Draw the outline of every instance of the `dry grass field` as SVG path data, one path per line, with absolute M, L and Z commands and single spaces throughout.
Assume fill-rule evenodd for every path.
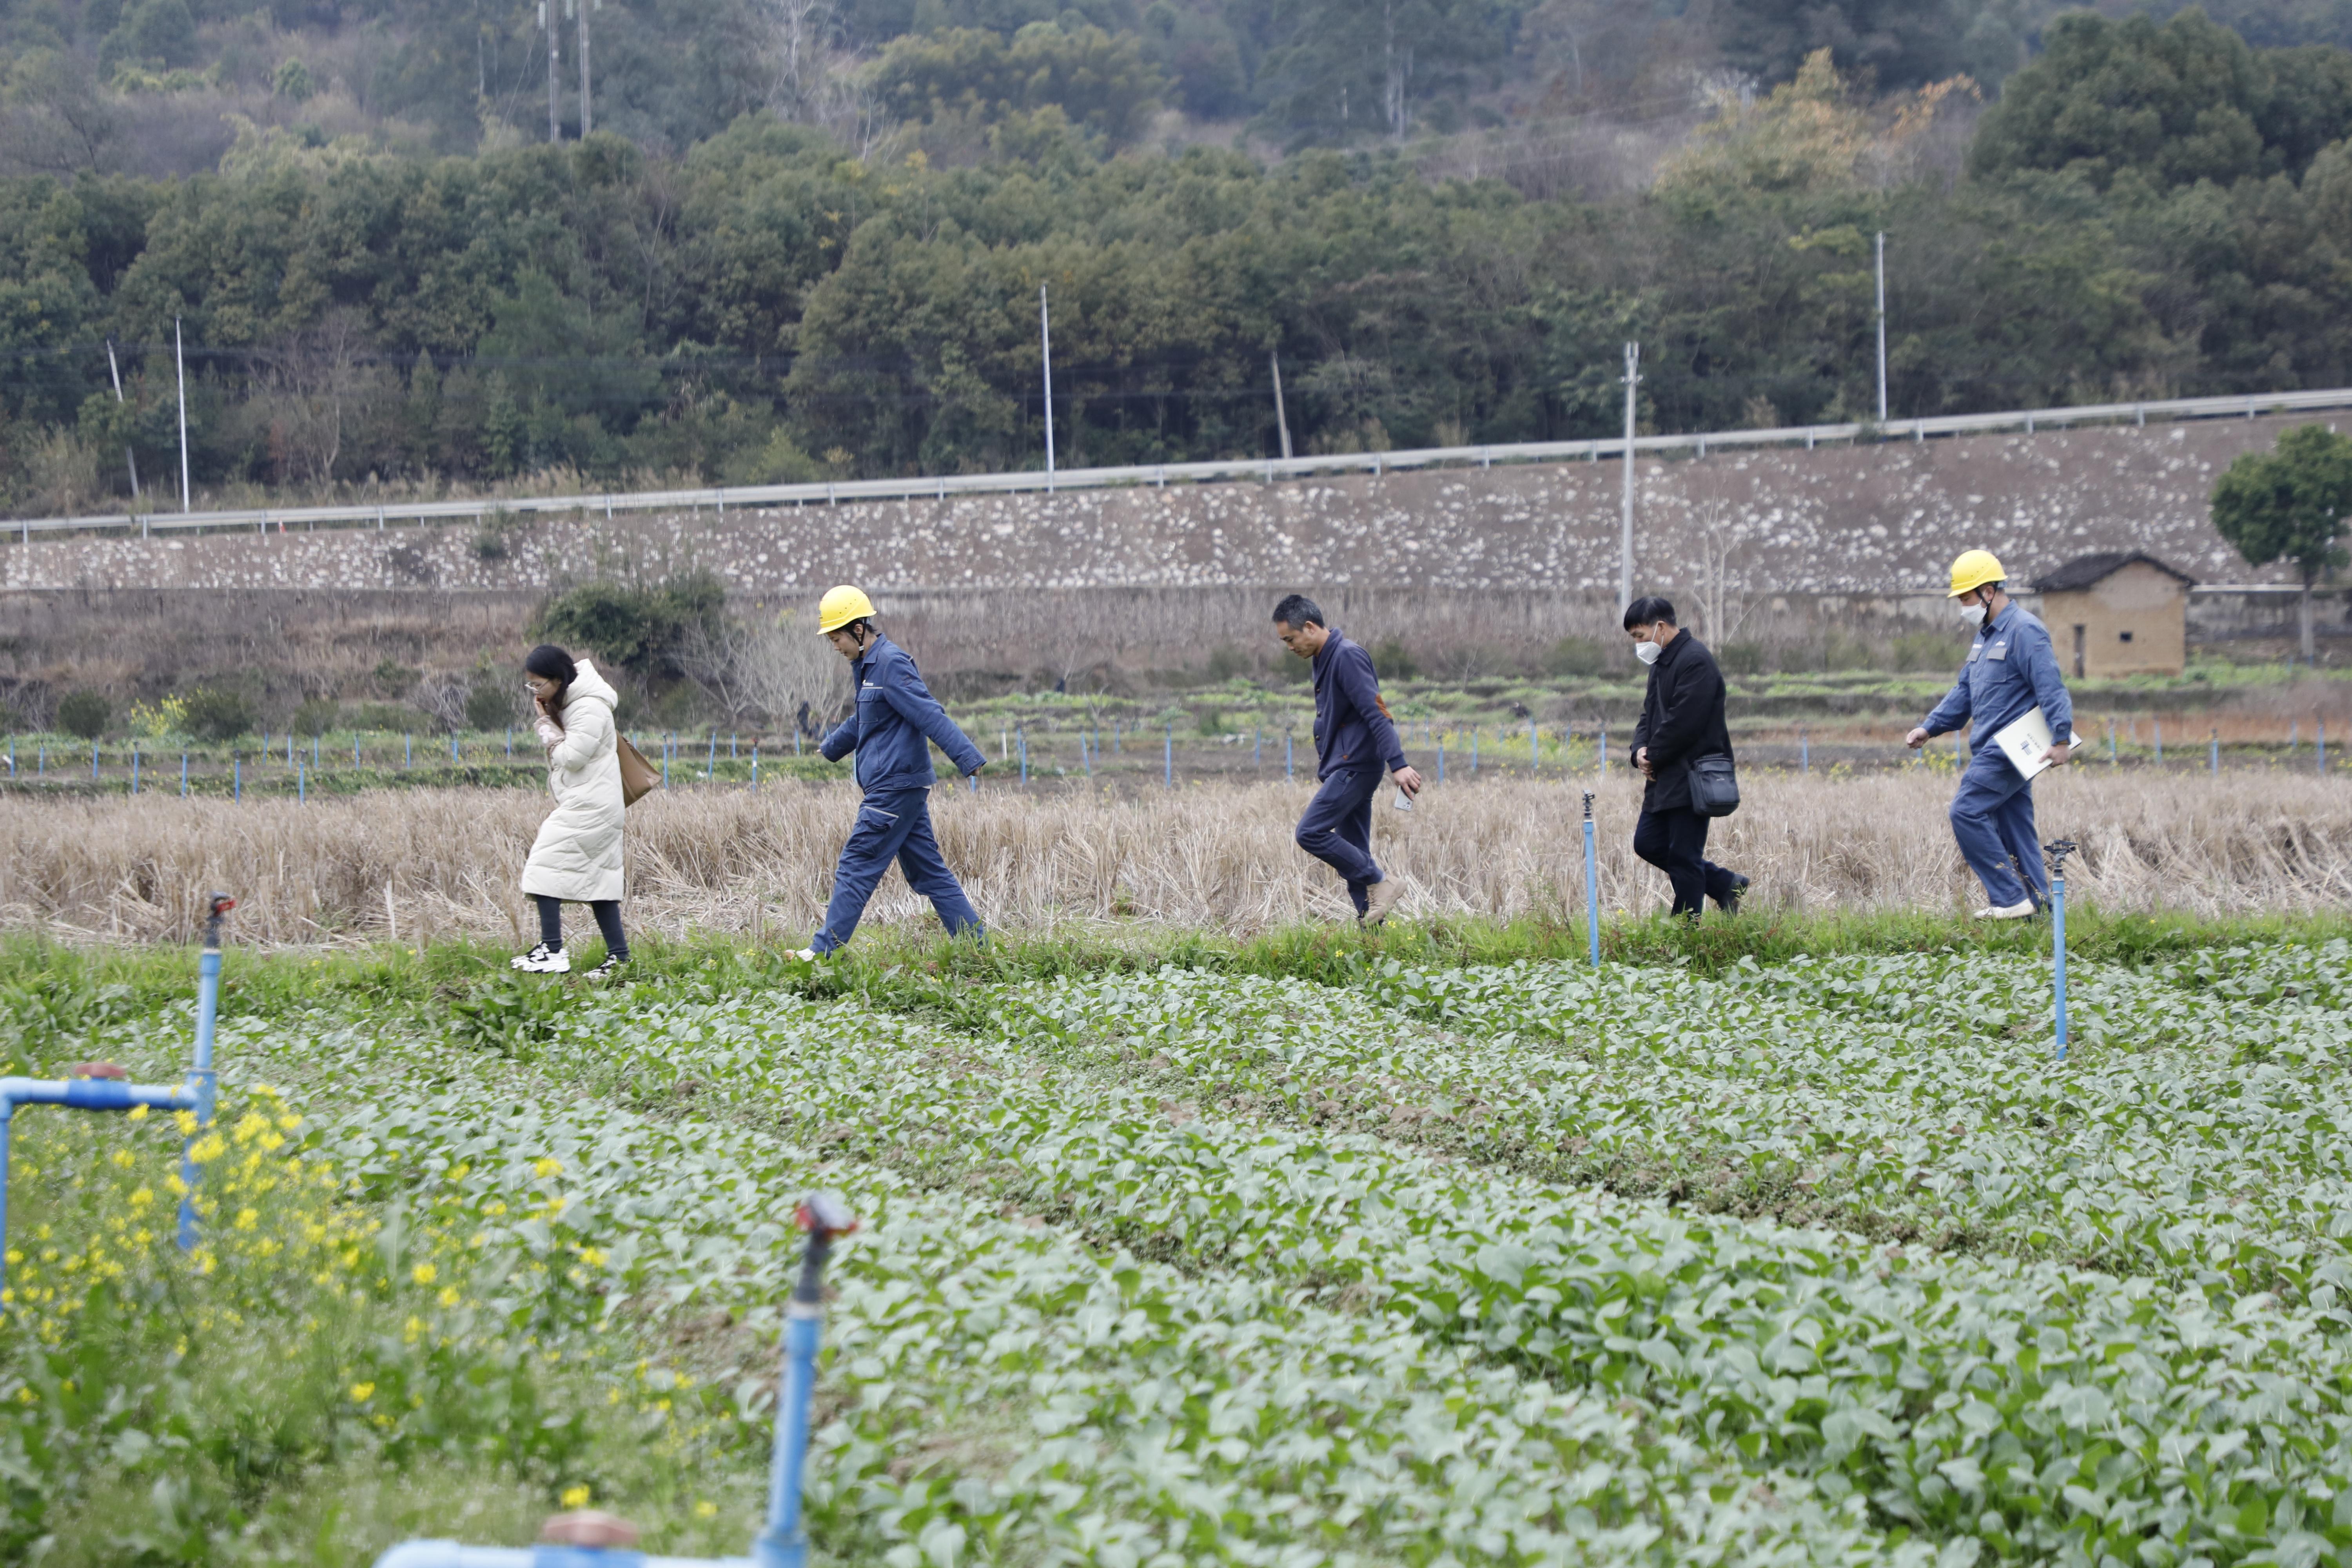
M 183 801 L 172 797 L 0 804 L 0 925 L 74 938 L 187 941 L 204 889 L 235 889 L 245 939 L 276 944 L 409 941 L 447 931 L 521 942 L 531 926 L 514 881 L 546 800 L 515 791 L 391 791 L 333 801 Z M 1127 921 L 1239 933 L 1343 913 L 1338 882 L 1291 844 L 1291 825 L 1308 794 L 1303 785 L 1202 785 L 1132 796 L 1003 787 L 938 790 L 934 811 L 946 853 L 991 923 L 1031 931 Z M 2074 837 L 2085 851 L 2069 868 L 2074 894 L 2111 910 L 2296 911 L 2352 904 L 2352 781 L 2290 773 L 2110 773 L 2095 767 L 2045 780 L 2038 789 L 2042 837 Z M 1976 895 L 1944 821 L 1949 776 L 1907 772 L 1841 780 L 1759 773 L 1746 780 L 1747 805 L 1717 829 L 1710 853 L 1754 878 L 1757 904 L 1798 910 L 1957 908 Z M 856 797 L 845 785 L 658 794 L 630 811 L 628 918 L 637 930 L 804 933 L 816 921 Z M 1404 913 L 1576 914 L 1583 902 L 1579 789 L 1567 784 L 1502 781 L 1432 790 L 1412 814 L 1378 806 L 1375 852 L 1412 883 Z M 1622 773 L 1603 783 L 1596 801 L 1604 910 L 1646 914 L 1667 896 L 1662 877 L 1633 858 L 1627 842 L 1639 800 Z M 893 872 L 869 917 L 883 923 L 930 918 Z

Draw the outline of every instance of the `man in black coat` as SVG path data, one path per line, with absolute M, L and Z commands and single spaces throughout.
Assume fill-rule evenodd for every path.
M 1727 913 L 1734 913 L 1750 879 L 1704 859 L 1710 819 L 1692 807 L 1688 763 L 1696 757 L 1731 752 L 1725 717 L 1726 686 L 1713 655 L 1695 637 L 1678 628 L 1673 605 L 1660 596 L 1637 598 L 1625 611 L 1623 624 L 1649 673 L 1645 698 L 1632 742 L 1632 763 L 1648 781 L 1632 846 L 1638 857 L 1665 872 L 1674 887 L 1673 914 L 1696 918 L 1709 897 Z

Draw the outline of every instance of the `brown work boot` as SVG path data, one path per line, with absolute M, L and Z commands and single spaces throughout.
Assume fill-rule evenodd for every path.
M 1381 925 L 1406 891 L 1400 879 L 1389 876 L 1367 889 L 1367 910 L 1360 918 L 1363 923 L 1370 925 Z

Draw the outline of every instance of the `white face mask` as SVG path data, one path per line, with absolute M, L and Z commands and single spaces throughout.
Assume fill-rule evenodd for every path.
M 1960 615 L 1971 626 L 1981 627 L 1987 616 L 1987 607 L 1980 603 L 1971 602 L 1959 606 Z
M 1645 666 L 1654 664 L 1663 652 L 1661 645 L 1652 641 L 1643 641 L 1633 645 L 1633 652 L 1638 660 Z

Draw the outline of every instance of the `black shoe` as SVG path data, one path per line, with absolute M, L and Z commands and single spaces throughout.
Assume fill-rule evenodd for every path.
M 1717 900 L 1718 909 L 1727 915 L 1736 915 L 1738 911 L 1742 897 L 1750 885 L 1750 879 L 1747 875 L 1734 874 L 1732 879 L 1732 888 L 1727 895 Z
M 596 981 L 606 981 L 618 977 L 629 962 L 625 956 L 609 954 L 601 963 L 585 973 L 585 978 Z

